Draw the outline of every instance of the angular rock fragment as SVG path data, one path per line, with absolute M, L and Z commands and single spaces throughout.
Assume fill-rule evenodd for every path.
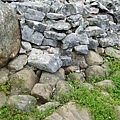
M 0 91 L 0 109 L 5 105 L 7 98 L 4 92 Z
M 66 17 L 62 14 L 54 13 L 48 13 L 47 16 L 47 18 L 54 20 L 64 19 Z
M 33 48 L 28 58 L 28 64 L 30 64 L 30 65 L 42 70 L 53 73 L 57 71 L 62 65 L 62 62 L 59 57 L 57 57 L 53 54 L 48 54 L 50 53 L 43 54 L 41 50 Z

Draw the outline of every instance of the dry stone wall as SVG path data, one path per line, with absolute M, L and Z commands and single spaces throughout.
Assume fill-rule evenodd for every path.
M 28 64 L 38 69 L 53 73 L 55 73 L 59 68 L 68 66 L 72 65 L 76 65 L 80 66 L 78 62 L 74 62 L 74 54 L 81 55 L 87 55 L 91 49 L 92 50 L 97 51 L 98 46 L 104 48 L 110 46 L 120 46 L 120 22 L 119 20 L 120 16 L 118 12 L 120 7 L 117 3 L 117 1 L 110 0 L 105 2 L 101 0 L 97 1 L 92 0 L 90 1 L 79 1 L 67 3 L 67 1 L 65 4 L 57 0 L 53 0 L 47 1 L 41 2 L 37 1 L 31 2 L 32 1 L 23 2 L 13 2 L 9 4 L 15 8 L 18 14 L 19 22 L 20 20 L 22 38 L 20 54 L 28 54 Z

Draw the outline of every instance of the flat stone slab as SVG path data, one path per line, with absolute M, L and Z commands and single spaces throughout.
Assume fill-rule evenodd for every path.
M 80 110 L 79 110 L 77 105 L 73 102 L 70 102 L 68 103 L 57 110 L 51 115 L 45 118 L 44 120 L 92 120 L 90 115 L 89 114 L 88 110 L 85 108 L 84 108 Z
M 41 70 L 42 70 L 52 73 L 56 72 L 62 65 L 62 61 L 61 60 L 58 56 L 56 58 L 55 54 L 45 53 L 45 54 L 39 49 L 37 49 L 33 48 L 28 58 L 28 64 L 37 68 Z

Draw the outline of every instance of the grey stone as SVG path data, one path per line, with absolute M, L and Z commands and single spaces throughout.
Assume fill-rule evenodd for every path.
M 120 8 L 119 6 L 118 11 L 117 9 L 114 13 L 115 16 L 115 20 L 118 22 L 116 23 L 120 23 Z
M 54 1 L 50 8 L 51 8 L 51 11 L 50 12 L 56 13 L 60 11 L 60 10 L 64 5 L 62 2 L 58 1 Z
M 26 50 L 21 47 L 19 51 L 20 54 L 25 54 L 26 52 Z
M 74 47 L 75 51 L 79 54 L 86 54 L 84 55 L 88 54 L 88 46 L 86 45 L 79 45 Z
M 30 28 L 36 30 L 34 31 L 43 32 L 46 30 L 47 26 L 47 24 L 41 22 L 30 20 L 26 20 L 26 23 Z
M 71 56 L 73 48 L 69 48 L 65 50 L 63 50 L 62 54 L 63 56 L 68 55 L 66 56 Z
M 28 58 L 28 64 L 42 70 L 44 70 L 48 72 L 54 73 L 55 72 L 62 66 L 62 62 L 59 57 L 57 57 L 53 54 L 46 54 L 48 53 L 44 54 L 41 52 L 43 51 L 33 48 Z
M 64 5 L 60 11 L 60 13 L 61 13 L 66 16 L 75 15 L 79 13 L 80 13 L 80 12 L 77 6 L 75 5 L 77 4 L 72 3 L 68 3 Z
M 101 27 L 95 26 L 90 26 L 86 28 L 85 31 L 86 32 L 88 36 L 92 37 L 93 36 L 99 36 L 104 33 L 103 29 L 99 28 Z
M 69 23 L 60 21 L 52 25 L 52 28 L 59 31 L 65 30 L 65 31 L 70 29 L 71 27 L 71 25 Z
M 1 69 L 0 70 L 0 85 L 3 85 L 7 82 L 9 71 L 7 68 L 3 68 Z
M 90 37 L 89 42 L 88 48 L 91 50 L 97 50 L 97 48 L 99 45 L 98 40 L 96 40 L 91 38 Z
M 79 108 L 77 104 L 73 102 L 68 102 L 67 104 L 59 108 L 54 112 L 53 113 L 53 114 L 45 118 L 44 120 L 57 120 L 55 119 L 63 120 L 61 119 L 70 120 L 92 120 L 92 119 L 88 110 L 85 108 L 79 109 L 82 107 Z
M 62 14 L 54 13 L 48 13 L 47 16 L 47 18 L 54 20 L 63 19 L 66 17 Z
M 22 39 L 29 42 L 33 43 L 37 45 L 41 45 L 44 37 L 41 33 L 37 32 L 33 32 L 35 31 L 27 26 L 24 26 L 22 32 Z
M 31 94 L 37 97 L 41 100 L 44 101 L 48 101 L 46 100 L 50 99 L 52 91 L 52 87 L 48 84 L 42 84 L 39 83 L 35 84 L 35 85 L 31 91 Z
M 75 79 L 72 81 L 76 80 L 82 83 L 85 81 L 85 76 L 84 72 L 79 71 L 79 69 L 76 69 L 75 74 L 74 72 Z
M 22 39 L 30 42 L 30 39 L 34 32 L 34 30 L 30 29 L 26 24 L 23 28 L 22 33 Z
M 25 12 L 25 18 L 29 20 L 42 21 L 44 19 L 45 15 L 46 14 L 40 11 L 28 8 Z
M 118 58 L 119 60 L 120 56 L 120 50 L 115 49 L 111 47 L 107 47 L 105 50 L 105 54 L 109 56 Z
M 99 13 L 99 9 L 95 7 L 90 7 L 90 13 L 93 14 L 98 14 Z
M 100 55 L 93 51 L 89 51 L 87 55 L 85 55 L 85 58 L 88 65 L 101 65 L 103 63 L 103 59 Z
M 105 73 L 104 69 L 100 66 L 96 65 L 91 65 L 93 66 L 88 67 L 85 72 L 86 74 L 86 79 L 89 81 L 93 81 L 95 77 L 105 77 Z
M 57 47 L 58 41 L 56 40 L 45 38 L 44 37 L 42 44 L 43 45 L 55 47 Z
M 10 75 L 9 79 L 10 77 L 11 89 L 11 94 L 15 95 L 16 94 L 26 93 L 30 93 L 30 92 L 34 85 L 38 82 L 38 79 L 37 74 L 36 76 L 33 70 L 29 68 L 30 69 L 23 68 L 25 69 L 20 70 L 22 71 L 17 72 L 14 74 Z
M 10 70 L 14 71 L 18 71 L 22 69 L 23 69 L 23 68 L 27 63 L 27 55 L 20 55 L 14 59 L 13 60 L 9 62 L 8 67 Z
M 9 5 L 5 4 L 2 2 L 0 2 L 0 17 L 1 15 L 0 24 L 0 67 L 2 67 L 6 65 L 10 59 L 14 58 L 18 54 L 20 47 L 20 29 L 17 16 L 15 10 L 11 7 Z
M 28 95 L 12 95 L 14 96 L 10 96 L 7 102 L 8 105 L 13 108 L 13 107 L 23 111 L 29 112 L 30 110 L 31 112 L 33 105 L 35 108 L 37 101 L 35 98 L 35 97 Z
M 78 14 L 74 15 L 72 15 L 68 17 L 67 16 L 67 21 L 73 26 L 71 27 L 75 27 L 82 26 L 84 23 L 84 18 L 83 20 L 82 15 Z
M 82 45 L 88 45 L 89 44 L 89 40 L 88 37 L 86 33 L 79 33 L 81 34 L 77 34 L 77 35 L 79 39 L 79 43 Z
M 115 86 L 112 80 L 105 80 L 95 83 L 95 85 L 101 87 L 105 89 L 114 88 L 115 88 Z
M 120 118 L 120 106 L 116 106 L 117 114 L 117 120 L 119 120 Z
M 75 31 L 75 33 L 80 34 L 84 31 L 84 25 L 80 25 Z
M 28 42 L 23 42 L 22 40 L 21 44 L 24 50 L 26 50 L 28 52 L 32 50 L 32 47 L 30 43 Z
M 48 102 L 43 105 L 38 106 L 37 109 L 44 112 L 45 111 L 48 109 L 56 108 L 56 107 L 60 106 L 60 103 L 58 102 Z
M 117 33 L 113 33 L 109 34 L 107 37 L 103 38 L 100 38 L 99 42 L 102 47 L 114 46 L 115 45 L 120 46 L 120 41 L 117 35 L 115 34 Z
M 87 34 L 83 33 L 80 34 L 72 33 L 68 35 L 61 41 L 63 42 L 62 47 L 62 49 L 65 49 L 72 48 L 80 44 L 89 44 L 89 42 Z
M 5 92 L 0 91 L 0 109 L 4 106 L 7 100 L 7 98 L 5 94 L 3 93 Z
M 70 66 L 72 62 L 72 61 L 71 57 L 65 56 L 61 56 L 62 64 L 63 67 L 68 66 Z
M 51 73 L 46 72 L 42 72 L 39 83 L 46 84 L 50 84 L 48 85 L 52 86 L 53 90 L 59 80 L 65 80 L 64 76 L 64 72 L 63 75 L 62 75 L 60 71 L 62 68 L 61 69 L 53 74 Z
M 44 33 L 44 37 L 55 40 L 63 40 L 61 39 L 65 38 L 66 34 L 64 33 L 59 33 L 52 31 L 45 31 Z

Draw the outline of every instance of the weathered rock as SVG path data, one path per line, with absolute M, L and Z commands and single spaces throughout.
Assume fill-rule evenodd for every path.
M 74 72 L 75 79 L 72 81 L 76 80 L 80 82 L 84 82 L 85 80 L 85 76 L 84 72 L 77 72 L 77 69 L 75 73 Z
M 42 84 L 39 83 L 35 84 L 35 85 L 31 91 L 31 94 L 40 99 L 43 101 L 45 101 L 45 102 L 49 99 L 50 99 L 52 91 L 52 87 L 48 84 Z
M 72 61 L 71 57 L 65 56 L 61 56 L 62 64 L 63 67 L 70 66 L 72 62 Z
M 10 77 L 11 87 L 11 94 L 16 95 L 14 94 L 25 93 L 29 93 L 33 87 L 38 81 L 38 79 L 37 75 L 35 75 L 34 71 L 31 69 L 24 69 L 20 71 L 15 73 L 16 74 L 12 74 Z
M 55 108 L 61 105 L 60 104 L 59 102 L 48 102 L 43 105 L 38 106 L 37 109 L 41 111 L 46 111 L 44 110 Z
M 0 23 L 0 67 L 1 67 L 5 66 L 10 59 L 15 57 L 17 54 L 20 48 L 20 30 L 18 22 L 17 16 L 13 8 L 12 8 L 6 4 L 5 4 L 1 2 L 0 3 L 0 14 L 1 18 Z
M 116 9 L 116 12 L 114 13 L 116 22 L 119 23 L 120 23 L 120 13 L 119 15 L 120 11 L 120 6 L 117 11 Z
M 67 20 L 72 26 L 73 27 L 83 26 L 84 22 L 84 18 L 83 20 L 82 15 L 78 14 L 74 15 L 72 15 L 68 17 L 67 16 Z
M 107 47 L 105 50 L 105 54 L 112 57 L 120 58 L 120 50 L 115 49 L 111 47 Z
M 5 84 L 8 78 L 9 70 L 7 68 L 4 68 L 0 69 L 0 85 L 1 85 Z
M 57 96 L 56 95 L 57 99 L 61 99 L 60 96 L 63 92 L 70 92 L 71 90 L 71 86 L 69 84 L 68 85 L 66 81 L 58 81 L 56 85 L 55 93 Z
M 64 33 L 59 33 L 52 31 L 45 31 L 44 33 L 44 37 L 54 40 L 63 40 L 61 39 L 65 38 L 66 34 Z
M 92 51 L 89 51 L 87 55 L 85 55 L 85 58 L 88 65 L 101 65 L 103 62 L 103 58 L 98 54 Z
M 44 38 L 42 44 L 42 45 L 46 46 L 44 45 L 48 46 L 57 47 L 58 41 L 56 40 L 51 39 L 47 38 Z
M 29 27 L 30 28 L 36 30 L 34 31 L 43 32 L 46 30 L 47 26 L 47 24 L 40 22 L 31 20 L 27 20 L 26 23 Z
M 30 43 L 28 42 L 24 42 L 22 41 L 21 43 L 24 50 L 26 50 L 28 52 L 32 50 L 32 47 Z
M 116 34 L 114 33 L 113 33 L 108 36 L 104 38 L 100 38 L 99 42 L 102 47 L 115 46 L 115 45 L 120 46 L 120 41 Z
M 75 72 L 77 70 L 77 66 L 69 66 L 65 68 L 65 73 L 68 74 L 72 72 Z
M 37 32 L 33 32 L 35 31 L 31 29 L 27 26 L 24 26 L 22 32 L 22 39 L 29 42 L 33 43 L 37 45 L 41 45 L 44 37 L 41 33 Z
M 13 107 L 18 109 L 21 110 L 26 111 L 27 112 L 32 110 L 32 107 L 35 107 L 37 102 L 36 98 L 32 96 L 28 95 L 12 95 L 14 96 L 10 96 L 7 102 L 8 105 L 13 108 Z
M 14 59 L 13 60 L 9 62 L 8 67 L 10 70 L 14 71 L 18 71 L 22 69 L 23 69 L 23 68 L 27 63 L 27 55 L 20 55 Z
M 74 47 L 80 44 L 89 44 L 89 41 L 87 35 L 85 33 L 81 34 L 72 33 L 68 35 L 62 40 L 63 43 L 62 48 L 65 49 Z
M 100 66 L 96 65 L 91 65 L 93 66 L 88 67 L 85 72 L 86 74 L 86 76 L 87 80 L 92 81 L 93 78 L 96 77 L 105 77 L 105 73 L 104 69 Z
M 97 50 L 98 44 L 99 46 L 98 40 L 95 40 L 91 38 L 90 37 L 89 42 L 88 48 L 91 50 Z
M 25 13 L 25 17 L 26 19 L 31 20 L 42 21 L 44 19 L 45 15 L 46 14 L 40 11 L 28 8 Z
M 116 106 L 117 113 L 117 117 L 118 119 L 116 120 L 119 120 L 120 118 L 120 106 Z
M 60 120 L 64 119 L 69 120 L 92 120 L 90 115 L 87 109 L 85 108 L 83 108 L 80 110 L 76 103 L 72 102 L 70 102 L 68 103 L 55 111 L 53 114 L 45 118 L 44 120 L 54 120 L 59 119 Z
M 63 31 L 64 30 L 65 31 L 70 29 L 71 27 L 71 25 L 69 23 L 60 21 L 52 25 L 52 28 L 59 31 Z
M 98 14 L 99 13 L 99 9 L 94 7 L 90 7 L 90 13 L 93 14 Z
M 88 54 L 88 46 L 86 45 L 79 45 L 74 47 L 75 51 L 79 54 L 84 54 L 84 55 Z
M 103 81 L 95 83 L 95 85 L 101 87 L 105 89 L 114 88 L 115 86 L 112 80 L 103 80 Z
M 61 13 L 66 16 L 75 15 L 79 13 L 80 13 L 80 12 L 77 6 L 75 5 L 77 4 L 71 3 L 67 3 L 69 4 L 65 4 L 62 8 L 60 12 Z
M 40 83 L 45 84 L 49 84 L 50 85 L 54 88 L 59 80 L 64 80 L 65 78 L 64 77 L 64 73 L 59 72 L 62 71 L 62 67 L 60 70 L 53 74 L 52 73 L 44 72 L 42 74 L 40 78 L 39 84 Z M 63 70 L 63 72 L 64 72 L 64 71 Z M 62 74 L 63 74 L 63 75 L 62 76 Z
M 86 28 L 85 31 L 86 32 L 88 36 L 92 37 L 93 36 L 99 36 L 104 33 L 103 29 L 99 28 L 101 27 L 95 26 L 90 26 Z
M 62 14 L 54 13 L 48 13 L 47 16 L 47 18 L 54 20 L 64 19 L 66 17 Z
M 53 52 L 53 54 L 48 54 L 50 53 L 43 54 L 41 50 L 33 48 L 28 58 L 28 64 L 29 64 L 39 69 L 49 72 L 53 73 L 57 71 L 62 65 L 62 60 L 61 62 L 60 58 L 55 56 Z
M 5 105 L 7 98 L 5 94 L 3 94 L 5 93 L 0 91 L 0 109 Z

